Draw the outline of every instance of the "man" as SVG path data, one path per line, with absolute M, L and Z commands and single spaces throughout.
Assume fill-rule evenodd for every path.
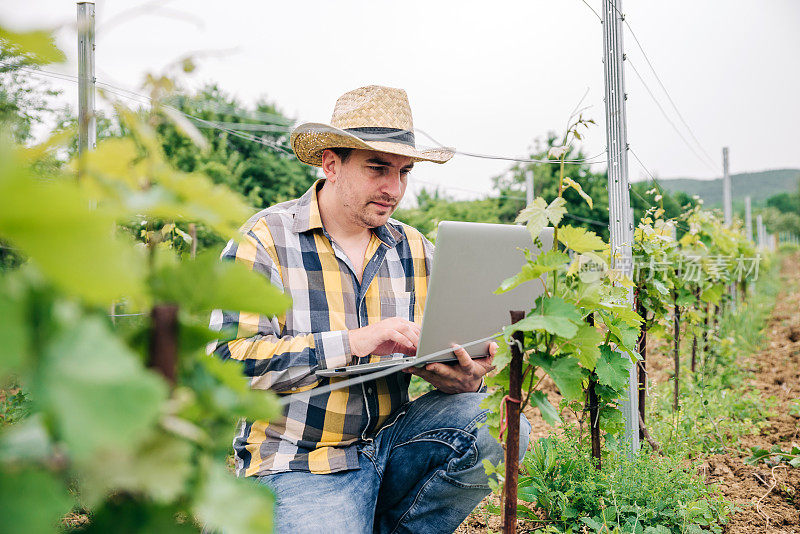
M 243 262 L 292 297 L 293 307 L 280 319 L 243 313 L 216 312 L 211 322 L 216 328 L 234 328 L 239 337 L 216 347 L 217 354 L 242 361 L 252 388 L 269 389 L 281 395 L 309 392 L 292 398 L 280 419 L 240 423 L 234 443 L 238 475 L 255 477 L 273 489 L 276 497 L 276 531 L 283 533 L 326 532 L 452 532 L 489 491 L 482 460 L 502 461 L 502 448 L 480 425 L 487 413 L 478 406 L 484 396 L 482 378 L 489 370 L 498 345 L 490 345 L 490 358 L 473 361 L 463 349 L 455 349 L 456 364 L 434 363 L 359 385 L 313 396 L 314 389 L 341 380 L 316 377 L 317 370 L 415 354 L 434 247 L 417 231 L 390 218 L 405 192 L 409 172 L 417 161 L 445 162 L 453 156 L 451 150 L 416 150 L 410 109 L 405 91 L 371 85 L 346 93 L 336 102 L 331 125 L 311 123 L 296 127 L 290 141 L 299 160 L 321 168 L 326 178 L 315 183 L 301 198 L 273 206 L 253 216 L 243 228 L 244 238 L 240 244 L 229 243 L 222 257 Z M 412 402 L 408 399 L 409 374 L 419 375 L 437 389 Z M 523 418 L 521 451 L 526 449 L 529 424 Z

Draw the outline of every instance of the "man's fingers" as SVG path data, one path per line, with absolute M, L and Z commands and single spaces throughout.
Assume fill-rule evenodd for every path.
M 402 333 L 394 330 L 389 330 L 389 337 L 391 341 L 392 341 L 402 349 L 400 352 L 409 355 L 416 355 L 416 344 Z
M 454 344 L 452 346 L 454 350 L 453 351 L 459 363 L 463 368 L 468 369 L 472 368 L 474 364 L 472 359 L 464 348 L 458 345 Z

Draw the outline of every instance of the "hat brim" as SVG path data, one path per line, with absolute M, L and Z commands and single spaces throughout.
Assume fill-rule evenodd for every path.
M 388 141 L 366 141 L 349 132 L 322 123 L 305 123 L 295 128 L 290 137 L 290 143 L 298 159 L 310 165 L 317 166 L 322 166 L 322 152 L 326 149 L 338 147 L 371 150 L 410 157 L 415 161 L 427 161 L 443 164 L 453 157 L 455 150 L 447 147 L 419 150 L 412 146 L 398 142 Z

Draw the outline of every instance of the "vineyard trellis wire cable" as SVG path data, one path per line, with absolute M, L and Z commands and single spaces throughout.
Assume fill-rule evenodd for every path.
M 293 155 L 290 148 L 267 140 L 262 137 L 258 137 L 227 127 L 223 124 L 188 114 L 172 106 L 161 104 L 162 106 L 167 107 L 172 111 L 180 114 L 187 118 L 201 123 L 209 127 L 221 130 L 241 138 L 272 147 L 282 152 Z M 487 154 L 454 150 L 455 154 L 476 158 L 528 163 L 560 164 L 560 160 L 548 160 Z M 96 85 L 106 86 L 103 90 L 115 95 L 144 104 L 148 102 L 152 102 L 152 98 L 99 80 Z M 35 69 L 19 67 L 32 73 L 56 78 L 77 83 L 77 79 L 69 75 Z M 577 160 L 565 160 L 565 164 L 601 163 L 605 151 L 588 158 Z M 428 134 L 419 128 L 414 130 L 429 138 L 440 148 L 444 146 L 436 141 Z M 238 123 L 248 125 L 247 128 L 251 128 L 253 123 Z M 287 134 L 291 128 L 287 127 Z M 274 129 L 279 132 L 279 127 Z
M 620 12 L 614 1 L 610 4 L 620 16 L 645 60 L 676 114 L 694 141 L 697 146 L 704 155 L 707 161 L 716 169 L 717 164 L 704 148 L 695 134 L 681 113 L 651 61 L 636 33 L 628 21 L 624 13 Z M 595 9 L 585 0 L 580 0 L 599 18 L 602 24 L 602 20 Z M 629 57 L 625 59 L 629 62 Z
M 645 89 L 664 117 L 685 144 L 700 162 L 704 164 L 714 172 L 719 171 L 715 167 L 707 162 L 691 145 L 668 115 L 650 88 L 644 80 L 630 58 L 626 58 L 626 62 L 630 65 L 633 71 L 644 87 Z
M 504 199 L 517 200 L 526 202 L 528 198 L 521 196 L 515 196 L 499 194 L 494 195 L 489 192 L 475 190 L 454 186 L 449 186 L 433 182 L 418 179 L 412 177 L 411 182 L 428 185 L 447 190 L 455 190 L 473 193 L 483 195 L 488 195 L 488 199 Z M 595 220 L 566 213 L 563 216 L 576 220 L 606 228 L 608 227 L 608 223 Z

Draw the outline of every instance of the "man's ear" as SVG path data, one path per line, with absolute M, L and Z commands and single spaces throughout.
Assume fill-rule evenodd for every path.
M 332 151 L 328 149 L 325 149 L 322 154 L 322 163 L 321 167 L 325 176 L 328 181 L 335 182 L 341 170 L 342 163 L 339 157 Z

